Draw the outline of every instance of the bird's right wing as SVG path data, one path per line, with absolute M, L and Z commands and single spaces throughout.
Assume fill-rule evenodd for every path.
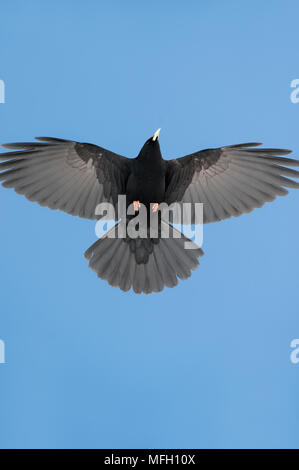
M 14 188 L 17 193 L 25 195 L 30 200 L 53 209 L 59 209 L 73 215 L 89 219 L 95 219 L 99 218 L 95 213 L 96 206 L 102 202 L 110 202 L 116 207 L 118 195 L 125 192 L 126 181 L 129 173 L 132 160 L 95 145 L 47 137 L 36 138 L 41 142 L 25 143 L 16 143 L 4 144 L 3 147 L 16 150 L 0 154 L 0 160 L 5 160 L 0 165 L 0 178 L 3 182 L 3 187 Z
M 299 183 L 290 178 L 299 178 L 299 172 L 288 167 L 299 167 L 299 161 L 283 157 L 291 152 L 283 149 L 253 148 L 261 144 L 253 143 L 236 145 L 204 150 L 179 158 L 167 161 L 166 184 L 166 201 L 169 205 L 174 202 L 188 203 L 203 203 L 203 222 L 208 223 L 251 212 L 254 208 L 261 207 L 265 202 L 274 200 L 277 195 L 285 195 L 289 192 L 284 188 L 299 188 Z M 197 222 L 193 205 L 190 223 Z

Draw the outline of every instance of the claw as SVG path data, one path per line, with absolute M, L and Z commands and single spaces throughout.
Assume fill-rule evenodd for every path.
M 140 207 L 141 206 L 140 201 L 133 201 L 133 205 L 135 213 L 137 211 L 139 211 Z
M 155 213 L 156 213 L 159 207 L 159 203 L 154 203 L 152 207 L 152 212 Z

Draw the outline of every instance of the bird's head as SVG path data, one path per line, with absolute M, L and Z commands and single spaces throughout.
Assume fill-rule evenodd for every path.
M 140 158 L 151 158 L 155 157 L 162 158 L 159 142 L 159 136 L 161 129 L 159 128 L 154 134 L 154 135 L 149 138 L 145 143 L 142 148 L 138 156 Z

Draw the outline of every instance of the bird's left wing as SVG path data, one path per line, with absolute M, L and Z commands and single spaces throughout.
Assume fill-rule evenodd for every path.
M 208 223 L 251 212 L 254 208 L 261 207 L 265 202 L 274 200 L 277 195 L 285 195 L 289 192 L 284 188 L 299 188 L 299 183 L 289 178 L 299 178 L 299 171 L 287 167 L 292 166 L 299 167 L 299 161 L 283 157 L 292 151 L 281 149 L 257 149 L 258 143 L 248 143 L 200 151 L 181 158 L 167 161 L 166 182 L 166 202 L 170 204 L 176 202 L 203 203 L 203 222 Z M 196 221 L 193 205 L 191 224 Z
M 0 160 L 4 161 L 0 166 L 0 178 L 3 182 L 3 187 L 14 188 L 17 193 L 25 195 L 29 200 L 38 202 L 41 206 L 46 206 L 52 209 L 59 209 L 73 215 L 89 219 L 94 219 L 98 218 L 95 213 L 96 206 L 102 202 L 111 202 L 115 207 L 118 195 L 125 193 L 125 184 L 129 173 L 132 160 L 92 144 L 46 137 L 38 137 L 39 142 L 27 143 L 16 143 L 4 144 L 3 146 L 14 151 L 0 154 Z

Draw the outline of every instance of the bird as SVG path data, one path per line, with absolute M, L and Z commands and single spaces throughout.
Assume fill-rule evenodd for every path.
M 199 260 L 204 254 L 202 248 L 193 243 L 192 249 L 186 249 L 185 241 L 191 241 L 176 229 L 172 221 L 165 222 L 160 215 L 157 236 L 153 237 L 147 226 L 145 235 L 134 237 L 127 234 L 116 236 L 122 221 L 126 228 L 143 205 L 148 210 L 147 214 L 158 213 L 162 204 L 202 204 L 202 222 L 206 224 L 238 216 L 258 208 L 280 196 L 288 194 L 287 188 L 299 188 L 299 171 L 291 167 L 299 167 L 299 160 L 286 157 L 292 150 L 260 147 L 262 143 L 252 142 L 200 150 L 182 157 L 167 160 L 163 158 L 159 142 L 160 128 L 143 145 L 137 157 L 129 158 L 93 144 L 50 137 L 36 137 L 34 142 L 23 142 L 3 144 L 8 151 L 0 154 L 0 179 L 4 188 L 11 188 L 28 199 L 54 210 L 58 209 L 74 216 L 92 220 L 102 219 L 96 209 L 102 204 L 109 204 L 115 211 L 113 228 L 96 241 L 85 253 L 90 268 L 102 279 L 126 292 L 132 289 L 135 294 L 161 292 L 165 286 L 171 288 L 177 285 L 179 280 L 186 280 L 199 265 Z M 120 196 L 126 197 L 126 209 L 134 207 L 132 212 L 119 221 L 118 202 Z M 188 224 L 198 223 L 193 209 Z M 167 238 L 160 235 L 167 226 L 169 232 Z

